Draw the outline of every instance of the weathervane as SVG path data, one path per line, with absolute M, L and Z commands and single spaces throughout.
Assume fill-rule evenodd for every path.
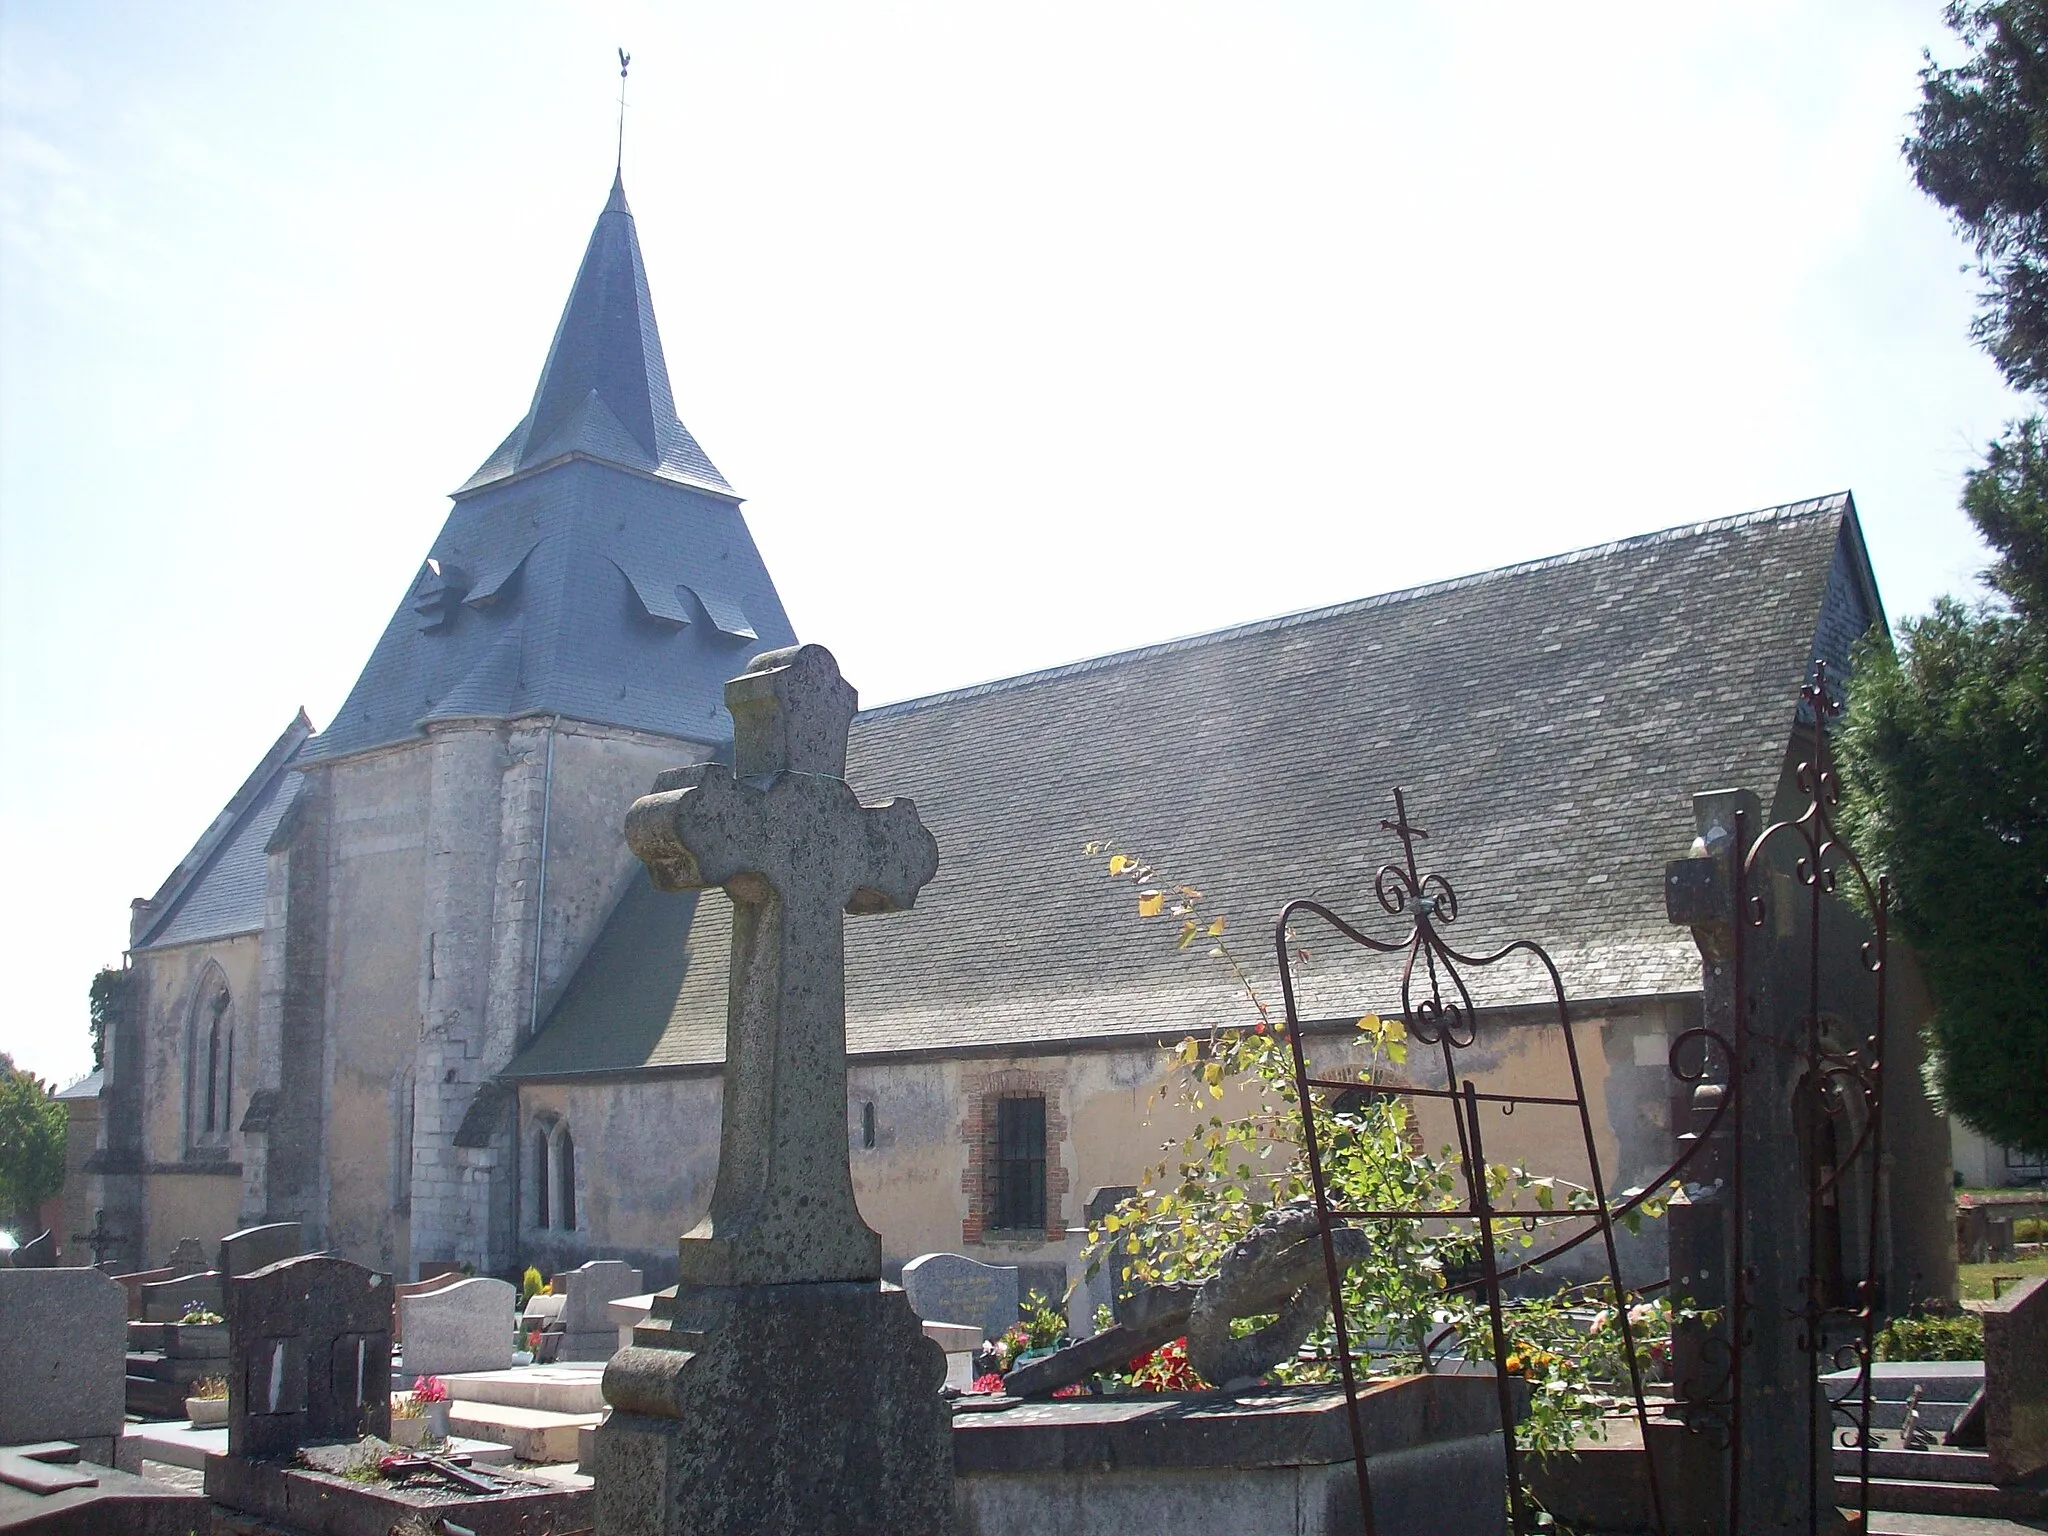
M 626 105 L 626 81 L 631 57 L 622 47 L 617 50 L 620 67 L 621 84 L 619 102 L 617 159 L 615 165 L 615 171 L 622 172 L 623 152 L 623 134 Z

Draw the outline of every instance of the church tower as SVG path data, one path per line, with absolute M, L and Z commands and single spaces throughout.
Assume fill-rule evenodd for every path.
M 191 1118 L 187 1063 L 219 1056 L 167 1044 L 195 1017 L 241 1019 L 231 1101 L 201 1115 L 208 1157 L 238 1174 L 239 1198 L 220 1220 L 302 1220 L 317 1243 L 409 1276 L 427 1261 L 466 1261 L 489 1273 L 513 1261 L 519 1193 L 511 1097 L 493 1079 L 527 1041 L 636 869 L 619 830 L 624 810 L 664 766 L 721 755 L 731 740 L 722 687 L 754 654 L 795 640 L 732 489 L 677 416 L 634 219 L 616 178 L 582 260 L 526 415 L 466 483 L 340 711 L 325 732 L 292 734 L 154 899 L 138 904 L 132 953 L 139 976 L 126 1055 L 143 1130 L 133 1163 L 162 1167 Z M 141 1186 L 132 1200 L 148 1253 L 177 1240 Z M 238 944 L 240 971 L 206 963 L 216 944 Z

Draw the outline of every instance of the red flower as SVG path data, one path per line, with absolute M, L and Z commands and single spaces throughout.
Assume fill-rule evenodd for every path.
M 994 1394 L 1002 1391 L 1003 1376 L 992 1372 L 976 1378 L 970 1389 L 973 1394 L 982 1395 Z
M 1077 1382 L 1055 1389 L 1051 1395 L 1055 1398 L 1078 1398 L 1088 1395 L 1085 1387 Z

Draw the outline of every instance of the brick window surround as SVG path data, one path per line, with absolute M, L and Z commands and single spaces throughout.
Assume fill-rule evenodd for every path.
M 1058 1243 L 1065 1239 L 1064 1198 L 1070 1189 L 1071 1175 L 1061 1160 L 1061 1147 L 1068 1131 L 1061 1098 L 1065 1078 L 1060 1072 L 1009 1068 L 964 1075 L 962 1084 L 967 1110 L 960 1132 L 968 1155 L 961 1185 L 967 1199 L 967 1214 L 961 1227 L 964 1245 L 1006 1241 Z M 994 1179 L 998 1154 L 998 1101 L 1006 1097 L 1039 1097 L 1045 1100 L 1045 1213 L 1043 1234 L 1005 1231 L 991 1226 L 995 1198 Z

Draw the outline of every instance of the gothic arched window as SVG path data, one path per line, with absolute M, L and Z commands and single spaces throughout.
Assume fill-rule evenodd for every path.
M 188 1029 L 187 1074 L 187 1142 L 191 1147 L 224 1148 L 231 1132 L 234 1055 L 234 1022 L 231 994 L 225 977 L 217 965 L 209 962 L 202 972 L 195 993 Z
M 532 1178 L 535 1194 L 535 1227 L 544 1230 L 551 1226 L 550 1182 L 552 1171 L 551 1145 L 548 1125 L 542 1124 L 535 1127 L 532 1138 L 533 1169 Z
M 573 1137 L 564 1123 L 557 1128 L 555 1143 L 555 1167 L 557 1183 L 557 1197 L 558 1225 L 562 1230 L 572 1231 L 576 1228 L 575 1165 L 575 1151 Z

